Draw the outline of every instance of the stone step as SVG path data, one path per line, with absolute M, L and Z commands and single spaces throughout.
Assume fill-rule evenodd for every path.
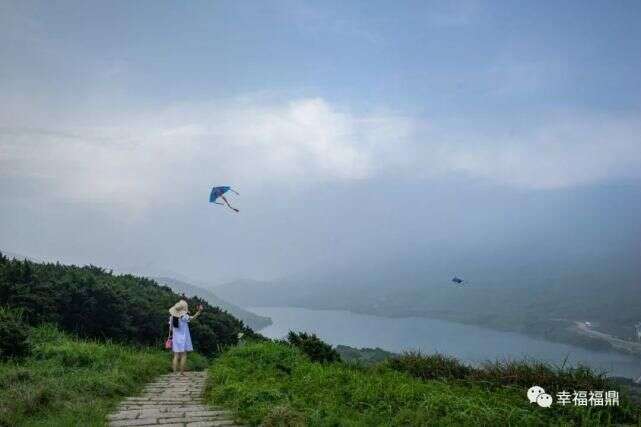
M 152 383 L 146 385 L 141 395 L 129 397 L 122 401 L 116 411 L 107 417 L 109 427 L 149 427 L 153 426 L 176 427 L 208 427 L 237 426 L 230 412 L 218 407 L 209 407 L 203 404 L 202 397 L 206 383 L 206 372 L 191 372 L 183 376 L 173 374 L 163 375 Z

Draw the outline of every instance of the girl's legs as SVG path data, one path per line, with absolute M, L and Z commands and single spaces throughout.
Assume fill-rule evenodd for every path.
M 180 354 L 182 355 L 180 363 L 180 372 L 182 376 L 184 374 L 187 357 L 187 352 L 184 352 Z
M 175 352 L 173 353 L 172 368 L 174 373 L 176 373 L 178 367 L 178 363 L 180 356 L 181 353 Z

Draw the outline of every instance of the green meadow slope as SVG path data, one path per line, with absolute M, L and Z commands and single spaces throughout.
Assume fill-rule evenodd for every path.
M 558 382 L 569 386 L 594 388 L 608 386 L 604 379 L 587 371 L 557 371 L 545 366 L 518 364 L 502 366 L 489 366 L 483 371 L 470 370 L 455 362 L 438 356 L 426 357 L 413 355 L 371 366 L 343 362 L 315 363 L 297 349 L 284 343 L 264 342 L 234 348 L 224 353 L 210 368 L 210 384 L 207 390 L 208 403 L 229 406 L 243 420 L 251 425 L 370 426 L 378 425 L 397 426 L 433 426 L 564 425 L 596 426 L 620 424 L 639 425 L 639 408 L 632 405 L 622 393 L 622 406 L 617 408 L 590 408 L 573 406 L 542 408 L 528 402 L 525 383 L 531 378 L 545 384 Z
M 80 340 L 49 326 L 42 326 L 34 329 L 30 335 L 31 355 L 23 359 L 0 362 L 0 427 L 25 426 L 103 426 L 106 414 L 111 411 L 119 400 L 140 391 L 143 385 L 158 375 L 170 372 L 170 358 L 168 353 L 163 350 L 94 341 Z M 205 368 L 207 361 L 203 356 L 192 354 L 189 360 L 189 367 L 196 370 Z

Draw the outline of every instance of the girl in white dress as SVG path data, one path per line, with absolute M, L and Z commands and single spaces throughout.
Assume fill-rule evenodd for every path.
M 172 365 L 173 371 L 175 374 L 179 365 L 180 367 L 180 374 L 184 376 L 184 372 L 187 356 L 187 352 L 193 351 L 193 347 L 189 330 L 189 322 L 199 316 L 203 309 L 202 305 L 198 305 L 198 311 L 192 316 L 189 315 L 187 301 L 181 300 L 169 309 L 170 316 L 169 321 L 169 325 L 171 333 L 172 341 L 173 360 Z

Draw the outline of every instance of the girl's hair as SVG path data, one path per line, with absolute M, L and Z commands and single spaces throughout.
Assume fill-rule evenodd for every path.
M 172 316 L 172 324 L 174 328 L 178 328 L 179 326 L 179 318 L 175 316 Z

